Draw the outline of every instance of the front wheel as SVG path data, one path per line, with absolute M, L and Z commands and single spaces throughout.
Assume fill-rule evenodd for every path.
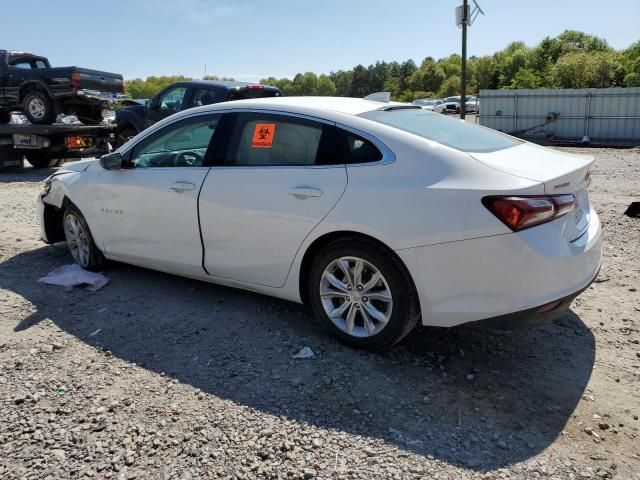
M 83 268 L 92 271 L 98 270 L 104 265 L 105 261 L 103 254 L 97 247 L 85 219 L 78 209 L 74 205 L 69 205 L 66 209 L 63 216 L 63 228 L 68 248 L 75 262 Z
M 397 257 L 372 242 L 355 238 L 336 240 L 321 251 L 314 261 L 309 276 L 309 298 L 315 316 L 329 333 L 350 346 L 370 350 L 381 350 L 392 346 L 404 338 L 416 325 L 419 318 L 419 304 L 413 283 L 408 273 Z
M 45 124 L 52 124 L 55 120 L 55 112 L 53 103 L 46 93 L 35 90 L 27 92 L 27 93 L 24 99 L 23 106 L 24 113 L 30 123 L 38 125 Z

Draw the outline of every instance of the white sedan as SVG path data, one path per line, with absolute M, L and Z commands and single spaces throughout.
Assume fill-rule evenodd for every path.
M 108 259 L 309 304 L 321 325 L 348 345 L 375 350 L 391 346 L 407 335 L 418 324 L 447 327 L 486 319 L 490 325 L 540 322 L 563 314 L 572 299 L 594 280 L 601 263 L 601 226 L 587 195 L 592 159 L 540 147 L 503 134 L 411 106 L 358 99 L 291 97 L 221 103 L 188 110 L 163 120 L 102 159 L 72 163 L 48 178 L 38 202 L 42 237 L 47 244 L 66 240 L 74 260 L 84 268 L 99 270 Z

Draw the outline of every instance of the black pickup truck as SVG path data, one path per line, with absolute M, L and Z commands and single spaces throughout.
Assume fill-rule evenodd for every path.
M 276 87 L 261 84 L 231 81 L 193 80 L 177 82 L 169 85 L 162 90 L 153 98 L 139 105 L 129 106 L 116 111 L 116 119 L 118 134 L 116 145 L 118 147 L 151 125 L 177 112 L 187 109 L 205 105 L 227 101 L 268 97 L 277 97 L 282 95 L 281 91 Z
M 125 84 L 122 75 L 75 67 L 51 67 L 47 58 L 29 53 L 4 50 L 0 50 L 0 123 L 8 123 L 10 119 L 9 113 L 14 110 L 21 111 L 33 125 L 52 124 L 59 114 L 74 114 L 84 123 L 94 124 L 102 121 L 102 110 L 116 94 L 125 93 Z

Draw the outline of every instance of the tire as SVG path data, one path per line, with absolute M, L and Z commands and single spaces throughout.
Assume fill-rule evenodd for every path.
M 118 127 L 115 149 L 119 148 L 127 142 L 131 138 L 135 137 L 139 133 L 136 129 L 129 125 L 127 125 L 122 128 Z
M 69 204 L 65 210 L 62 218 L 63 224 L 63 229 L 68 248 L 75 262 L 83 268 L 88 270 L 95 271 L 99 270 L 105 265 L 105 259 L 102 253 L 97 247 L 85 219 L 79 210 L 73 204 Z
M 11 112 L 3 109 L 0 109 L 0 124 L 7 124 L 11 122 Z
M 52 158 L 48 155 L 46 153 L 35 150 L 31 151 L 26 151 L 25 156 L 26 160 L 35 168 L 39 169 L 44 168 L 54 167 L 58 165 L 59 159 Z
M 55 121 L 55 111 L 53 103 L 46 93 L 37 90 L 33 90 L 26 93 L 23 103 L 23 111 L 29 122 L 36 125 L 51 124 Z
M 419 302 L 413 282 L 401 261 L 391 252 L 387 251 L 373 242 L 357 238 L 345 238 L 334 241 L 321 250 L 313 261 L 308 280 L 308 297 L 316 319 L 334 337 L 351 347 L 374 351 L 386 349 L 400 342 L 416 325 L 420 316 Z M 353 282 L 357 285 L 348 285 L 344 271 L 338 266 L 340 261 L 349 266 L 351 277 L 357 276 L 357 260 L 361 261 L 361 282 Z M 329 310 L 339 315 L 341 308 L 345 313 L 333 321 L 329 315 Z M 381 279 L 375 282 L 372 275 L 377 271 L 381 275 Z M 321 289 L 334 295 L 321 298 Z M 330 282 L 325 273 L 332 273 L 334 277 Z M 371 299 L 366 296 L 368 292 L 370 296 L 376 295 L 377 299 Z M 338 281 L 340 288 L 333 283 L 333 279 Z M 350 312 L 354 314 L 349 326 Z M 344 310 L 347 303 L 351 305 Z

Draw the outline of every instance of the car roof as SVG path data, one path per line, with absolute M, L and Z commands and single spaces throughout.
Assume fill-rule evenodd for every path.
M 22 51 L 8 50 L 0 49 L 0 53 L 10 55 L 20 55 L 24 56 L 43 57 L 40 55 L 29 52 Z
M 218 87 L 223 88 L 228 90 L 245 88 L 253 86 L 257 86 L 261 85 L 262 87 L 271 89 L 276 90 L 280 90 L 277 87 L 255 83 L 236 81 L 210 80 L 181 80 L 171 85 L 173 85 L 203 86 L 204 87 Z
M 395 102 L 382 102 L 367 100 L 361 98 L 339 97 L 322 97 L 306 96 L 295 97 L 271 97 L 255 99 L 234 101 L 231 103 L 220 103 L 201 108 L 223 109 L 228 108 L 234 109 L 251 108 L 261 108 L 273 110 L 283 110 L 293 112 L 308 113 L 314 111 L 332 112 L 350 115 L 356 115 L 394 105 L 402 105 Z

